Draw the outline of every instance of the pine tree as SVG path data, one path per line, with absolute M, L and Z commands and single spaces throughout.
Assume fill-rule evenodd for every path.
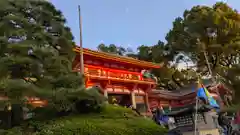
M 56 9 L 52 4 L 46 1 L 20 0 L 5 0 L 0 2 L 0 94 L 3 96 L 7 96 L 13 102 L 23 101 L 25 96 L 36 96 L 47 99 L 57 104 L 61 104 L 60 108 L 68 106 L 63 103 L 65 100 L 67 93 L 81 89 L 81 76 L 72 72 L 71 64 L 74 57 L 74 53 L 71 49 L 74 47 L 73 36 L 70 30 L 70 28 L 65 26 L 66 20 L 60 11 Z

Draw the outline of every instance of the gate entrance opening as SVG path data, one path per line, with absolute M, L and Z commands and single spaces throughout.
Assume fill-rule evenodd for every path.
M 117 104 L 121 106 L 128 107 L 132 105 L 131 100 L 131 95 L 129 94 L 109 94 L 108 96 L 108 100 L 110 104 Z

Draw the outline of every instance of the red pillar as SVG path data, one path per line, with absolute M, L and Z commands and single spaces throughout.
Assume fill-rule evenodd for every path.
M 150 111 L 149 100 L 147 91 L 145 95 L 145 100 L 147 111 L 148 113 Z

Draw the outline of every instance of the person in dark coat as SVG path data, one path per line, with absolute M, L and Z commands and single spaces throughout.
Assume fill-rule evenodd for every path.
M 227 116 L 227 112 L 220 112 L 218 118 L 218 123 L 224 130 L 225 131 L 228 133 L 230 132 L 231 128 L 231 122 L 228 118 Z

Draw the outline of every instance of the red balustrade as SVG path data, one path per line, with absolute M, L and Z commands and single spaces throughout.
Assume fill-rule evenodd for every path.
M 106 68 L 95 66 L 89 65 L 85 65 L 85 75 L 89 76 L 93 76 L 98 77 L 111 79 L 111 78 L 115 79 L 119 79 L 130 80 L 140 81 L 155 82 L 153 79 L 144 79 L 141 73 L 128 71 L 115 69 Z

